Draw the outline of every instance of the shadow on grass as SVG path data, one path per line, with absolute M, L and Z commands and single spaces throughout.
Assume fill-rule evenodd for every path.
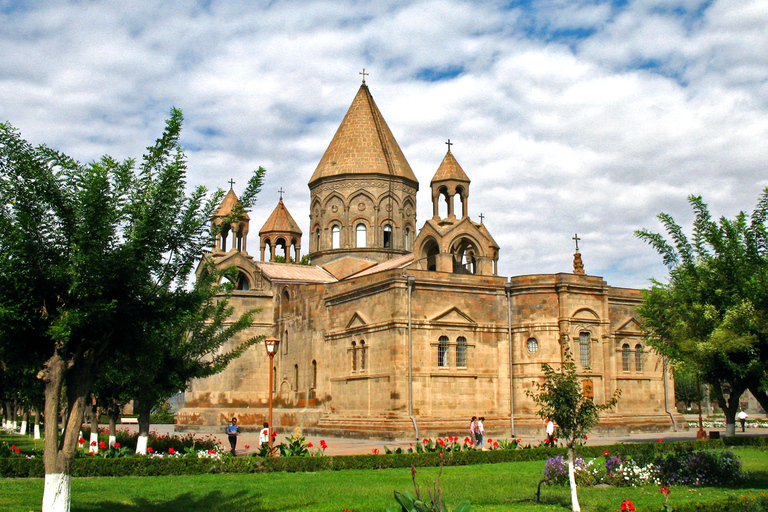
M 189 492 L 168 497 L 164 500 L 161 496 L 154 500 L 140 497 L 133 498 L 131 503 L 124 503 L 112 501 L 105 501 L 79 505 L 72 509 L 89 512 L 182 512 L 195 511 L 218 512 L 246 511 L 253 512 L 276 512 L 287 509 L 263 505 L 261 496 L 253 494 L 245 490 L 230 495 L 217 490 L 201 496 Z M 173 489 L 169 489 L 169 493 L 173 493 Z
M 744 485 L 763 489 L 768 487 L 768 471 L 764 470 L 759 470 L 755 471 L 749 471 L 749 478 Z

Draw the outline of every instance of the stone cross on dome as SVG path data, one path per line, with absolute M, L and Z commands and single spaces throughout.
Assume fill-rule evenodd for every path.
M 233 188 L 233 186 L 236 182 L 231 178 L 228 183 L 230 184 L 230 190 L 234 189 Z
M 578 251 L 579 251 L 579 247 L 578 243 L 581 238 L 580 239 L 576 233 L 572 239 L 575 241 L 575 250 Z
M 281 187 L 278 192 L 279 192 L 279 198 L 282 202 L 284 190 L 281 188 L 283 187 Z
M 369 75 L 370 74 L 365 72 L 365 68 L 363 68 L 363 71 L 359 73 L 359 74 L 363 76 L 362 83 L 363 84 L 367 83 L 366 82 L 365 77 Z
M 448 145 L 448 151 L 450 152 L 451 147 L 454 143 L 451 142 L 449 138 L 447 141 L 447 142 L 444 143 Z

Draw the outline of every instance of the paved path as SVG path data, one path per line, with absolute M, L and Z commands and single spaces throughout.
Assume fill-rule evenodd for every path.
M 320 441 L 324 440 L 328 446 L 325 455 L 370 454 L 375 449 L 384 454 L 384 446 L 393 449 L 400 447 L 407 449 L 412 441 L 385 441 L 373 439 L 360 439 L 307 435 L 307 442 L 312 442 L 314 449 L 320 448 Z M 663 441 L 696 440 L 696 429 L 675 432 L 649 433 L 641 433 L 622 435 L 599 435 L 589 436 L 587 445 L 606 445 L 620 443 L 657 442 L 659 438 Z M 246 432 L 239 435 L 237 454 L 242 455 L 258 450 L 258 432 Z M 736 436 L 768 436 L 768 428 L 747 428 L 743 435 L 738 428 Z M 174 433 L 174 425 L 159 425 L 151 427 L 153 431 L 163 434 Z M 225 427 L 221 427 L 222 432 L 211 434 L 221 442 L 222 446 L 229 447 L 226 434 L 222 433 Z M 528 444 L 537 445 L 542 439 L 521 436 L 523 445 Z M 280 431 L 277 439 L 278 443 L 294 431 Z M 725 433 L 725 428 L 711 428 L 705 430 L 719 432 L 722 437 Z M 137 429 L 135 425 L 123 425 L 119 428 Z M 462 441 L 466 434 L 461 433 L 455 433 Z M 203 436 L 207 434 L 202 432 L 195 435 Z

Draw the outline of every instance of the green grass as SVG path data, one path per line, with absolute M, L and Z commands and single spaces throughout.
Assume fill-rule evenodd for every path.
M 410 470 L 404 469 L 306 473 L 237 474 L 160 477 L 83 478 L 73 480 L 72 512 L 115 512 L 228 511 L 237 512 L 258 511 L 315 511 L 340 512 L 345 508 L 359 512 L 384 510 L 387 505 L 394 504 L 393 491 L 412 490 Z M 543 487 L 541 505 L 530 501 L 543 471 L 544 461 L 444 468 L 442 481 L 445 499 L 451 508 L 465 498 L 471 501 L 473 511 L 569 511 L 570 495 L 566 487 Z M 671 504 L 722 498 L 729 495 L 743 496 L 748 490 L 753 493 L 768 492 L 768 452 L 752 448 L 740 448 L 735 451 L 753 478 L 740 488 L 696 488 L 672 487 Z M 622 500 L 631 499 L 639 511 L 659 511 L 664 501 L 656 485 L 639 488 L 580 488 L 579 496 L 583 511 L 605 512 L 618 510 Z M 42 479 L 0 479 L 0 510 L 21 511 L 40 510 L 43 486 Z M 437 468 L 419 469 L 417 477 L 424 493 L 437 474 Z
M 42 452 L 43 448 L 43 439 L 35 441 L 31 435 L 26 435 L 0 434 L 0 443 L 4 442 L 8 445 L 14 445 L 21 449 L 25 453 L 33 453 L 37 451 Z

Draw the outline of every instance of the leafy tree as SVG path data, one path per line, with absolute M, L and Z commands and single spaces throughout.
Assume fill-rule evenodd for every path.
M 146 331 L 157 327 L 167 293 L 182 293 L 198 258 L 212 244 L 209 222 L 224 193 L 220 191 L 211 195 L 201 186 L 186 194 L 186 159 L 178 141 L 182 120 L 181 111 L 173 109 L 163 134 L 138 165 L 131 159 L 119 163 L 108 156 L 85 165 L 47 147 L 32 147 L 9 124 L 0 124 L 0 195 L 3 199 L 0 214 L 0 355 L 18 360 L 20 365 L 37 370 L 45 386 L 45 469 L 44 512 L 69 510 L 72 464 L 87 398 L 106 363 L 122 359 L 134 342 L 145 339 Z M 57 419 L 63 411 L 63 430 L 58 430 Z
M 576 512 L 580 511 L 574 470 L 575 448 L 583 443 L 591 429 L 599 423 L 599 413 L 615 406 L 620 396 L 620 390 L 616 390 L 613 397 L 603 405 L 595 404 L 593 398 L 583 395 L 582 383 L 576 373 L 576 366 L 569 348 L 563 344 L 563 360 L 559 370 L 555 370 L 547 363 L 543 364 L 544 383 L 535 383 L 538 392 L 526 392 L 538 406 L 538 414 L 541 418 L 553 420 L 558 428 L 559 438 L 564 441 L 568 449 L 568 459 L 569 479 L 571 490 L 572 510 Z
M 638 310 L 649 336 L 649 342 L 658 352 L 674 361 L 682 362 L 710 386 L 719 406 L 725 412 L 727 435 L 735 434 L 735 418 L 741 395 L 748 388 L 765 408 L 768 403 L 766 394 L 768 346 L 768 240 L 765 222 L 768 211 L 768 188 L 750 217 L 742 211 L 732 220 L 724 218 L 714 221 L 700 196 L 688 197 L 695 213 L 692 240 L 688 239 L 679 225 L 667 214 L 658 215 L 671 241 L 661 235 L 643 229 L 635 234 L 653 246 L 662 257 L 669 270 L 669 283 L 654 281 L 651 289 L 644 293 L 643 302 Z

